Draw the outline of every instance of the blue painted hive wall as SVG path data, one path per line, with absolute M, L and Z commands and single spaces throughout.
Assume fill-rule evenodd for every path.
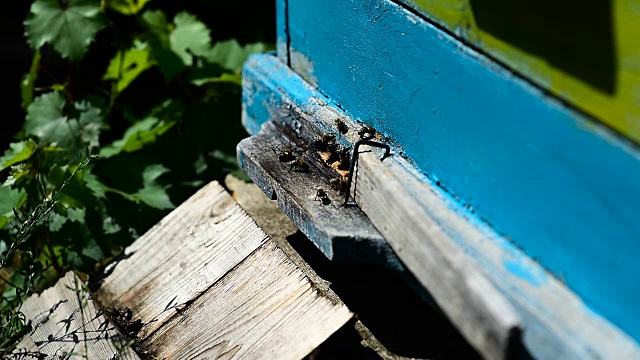
M 640 157 L 637 149 L 616 137 L 595 122 L 567 108 L 460 43 L 392 1 L 332 1 L 296 0 L 279 3 L 279 56 L 299 74 L 338 104 L 355 119 L 374 126 L 402 147 L 406 155 L 428 176 L 490 224 L 563 280 L 593 308 L 636 339 L 640 339 L 640 307 L 636 305 L 640 295 L 640 268 L 634 265 L 640 256 L 640 222 L 635 219 L 640 212 Z

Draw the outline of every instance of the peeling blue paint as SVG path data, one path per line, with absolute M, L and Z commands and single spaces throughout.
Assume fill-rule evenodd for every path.
M 640 211 L 640 165 L 638 151 L 582 116 L 570 110 L 424 21 L 389 1 L 380 0 L 319 2 L 314 0 L 296 0 L 289 3 L 290 46 L 308 59 L 313 69 L 313 84 L 351 116 L 375 127 L 402 145 L 406 155 L 461 203 L 471 205 L 475 214 L 488 222 L 552 272 L 562 275 L 567 284 L 595 309 L 636 339 L 640 339 L 640 307 L 636 306 L 640 295 L 640 267 L 636 266 L 640 253 L 640 222 L 636 218 Z M 297 88 L 296 80 L 291 80 L 292 90 Z M 305 68 L 293 68 L 304 75 Z
M 530 284 L 537 287 L 545 283 L 546 281 L 546 275 L 538 269 L 529 267 L 526 263 L 521 260 L 515 259 L 505 259 L 503 262 L 504 267 L 512 274 L 526 281 Z

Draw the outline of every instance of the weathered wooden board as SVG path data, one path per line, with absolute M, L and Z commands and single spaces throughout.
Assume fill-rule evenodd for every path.
M 21 309 L 31 324 L 33 329 L 28 335 L 39 353 L 46 354 L 47 358 L 82 359 L 139 359 L 126 338 L 122 336 L 104 316 L 97 312 L 97 308 L 85 284 L 70 271 L 54 285 L 39 295 L 33 295 L 25 301 Z M 20 343 L 30 346 L 29 340 L 24 340 Z M 34 350 L 30 348 L 32 355 Z
M 480 290 L 473 279 L 479 274 L 485 274 L 515 309 L 523 321 L 523 341 L 528 351 L 536 358 L 594 359 L 599 358 L 640 358 L 638 344 L 604 318 L 590 310 L 578 296 L 508 240 L 496 234 L 495 230 L 471 216 L 437 186 L 418 174 L 404 159 L 392 151 L 393 156 L 381 162 L 379 156 L 363 153 L 361 158 L 357 177 L 356 200 L 408 267 L 425 284 L 438 300 L 438 304 L 450 301 L 451 291 L 456 291 L 461 295 Z M 325 97 L 312 89 L 278 62 L 264 57 L 260 61 L 252 63 L 245 70 L 245 91 L 261 94 L 245 109 L 243 119 L 247 129 L 255 129 L 267 121 L 282 121 L 295 127 L 304 122 L 307 127 L 316 127 L 318 132 L 334 131 L 333 120 L 338 117 L 348 122 L 348 116 L 327 101 Z M 489 306 L 484 314 L 498 312 L 502 302 L 489 304 L 481 301 L 486 296 L 480 296 L 474 299 L 464 299 L 476 306 Z M 484 341 L 481 335 L 464 333 L 480 342 Z M 433 270 L 432 266 L 437 263 L 451 268 Z M 468 269 L 468 261 L 461 258 L 469 258 L 476 265 Z M 411 232 L 413 226 L 425 232 Z M 450 285 L 461 289 L 447 290 Z M 455 311 L 456 303 L 448 305 Z M 435 293 L 440 291 L 442 295 L 436 297 Z M 427 249 L 434 251 L 426 254 Z
M 291 68 L 352 117 L 374 127 L 401 145 L 403 151 L 422 171 L 465 204 L 553 273 L 564 277 L 567 285 L 600 313 L 640 342 L 640 307 L 634 305 L 640 296 L 640 267 L 636 266 L 640 253 L 640 222 L 636 221 L 636 214 L 640 213 L 640 147 L 613 133 L 605 126 L 565 105 L 424 19 L 392 0 L 332 1 L 297 0 L 288 2 Z M 619 63 L 630 67 L 618 75 L 626 77 L 625 109 L 617 103 L 606 110 L 619 126 L 640 134 L 640 106 L 637 100 L 639 58 L 637 53 L 620 55 Z M 597 5 L 609 10 L 606 1 L 548 3 L 549 21 L 561 8 Z M 493 9 L 527 6 L 513 1 L 479 0 L 471 2 L 501 4 Z M 623 19 L 639 18 L 631 8 L 615 15 L 615 21 Z M 610 93 L 597 98 L 591 94 L 582 98 L 581 104 L 610 99 Z M 277 80 L 290 89 L 295 81 L 285 75 Z M 546 2 L 530 0 L 532 10 Z M 251 96 L 253 105 L 269 99 Z M 498 16 L 493 23 L 498 24 L 512 19 Z M 638 33 L 626 35 L 637 45 Z M 570 66 L 578 69 L 583 63 L 575 60 Z M 616 1 L 615 7 L 619 12 L 624 1 Z M 270 70 L 269 77 L 281 76 L 279 72 Z M 558 36 L 550 35 L 547 43 L 558 40 Z M 539 28 L 532 36 L 550 28 Z M 450 1 L 428 0 L 432 4 Z M 585 21 L 582 13 L 576 20 Z M 623 94 L 622 87 L 615 94 Z
M 29 335 L 27 334 L 17 343 L 15 347 L 9 355 L 4 357 L 9 360 L 43 360 L 47 358 L 47 354 L 39 351 L 37 345 L 33 341 Z
M 145 349 L 160 359 L 227 358 L 271 358 L 298 359 L 309 353 L 352 317 L 346 306 L 332 297 L 319 293 L 309 279 L 265 234 L 216 181 L 204 187 L 145 234 L 126 250 L 127 258 L 116 265 L 97 291 L 101 303 L 114 307 L 128 307 L 145 324 L 140 335 Z
M 147 340 L 147 346 L 157 357 L 169 359 L 219 358 L 250 359 L 299 359 L 305 356 L 348 321 L 353 316 L 343 303 L 334 303 L 317 292 L 306 277 L 271 240 L 264 244 L 182 312 L 176 315 Z
M 201 189 L 126 249 L 127 258 L 118 263 L 96 292 L 96 296 L 102 304 L 108 304 L 112 307 L 129 307 L 138 318 L 145 324 L 140 335 L 142 339 L 157 329 L 179 310 L 208 289 L 228 272 L 268 239 L 265 235 L 217 182 L 212 182 Z
M 328 258 L 338 261 L 363 261 L 385 265 L 398 270 L 403 270 L 402 265 L 377 230 L 362 211 L 356 207 L 344 208 L 344 196 L 330 188 L 329 181 L 338 175 L 333 169 L 321 164 L 319 157 L 312 149 L 304 150 L 311 144 L 296 144 L 295 139 L 286 136 L 276 129 L 274 123 L 266 123 L 259 135 L 242 140 L 237 147 L 237 151 L 239 162 L 244 171 L 252 176 L 254 181 L 270 198 L 278 200 L 278 205 L 289 217 L 315 244 Z M 291 164 L 279 161 L 272 149 L 280 149 L 285 146 L 292 146 L 295 153 L 309 164 L 309 172 L 289 171 Z M 324 189 L 331 203 L 324 204 L 316 198 L 317 189 Z

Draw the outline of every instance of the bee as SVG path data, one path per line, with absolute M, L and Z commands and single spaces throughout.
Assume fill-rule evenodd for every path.
M 322 151 L 329 151 L 330 149 L 331 148 L 335 146 L 335 135 L 333 134 L 323 134 L 321 137 L 317 138 L 314 142 L 314 146 L 317 150 Z
M 328 205 L 330 202 L 330 200 L 327 193 L 324 189 L 320 188 L 318 190 L 317 188 L 315 199 L 313 200 L 319 201 L 324 205 Z
M 343 148 L 338 154 L 338 163 L 339 161 L 338 168 L 340 170 L 348 170 L 350 166 L 350 158 L 349 149 L 351 148 Z
M 376 131 L 373 127 L 366 125 L 367 126 L 363 126 L 358 132 L 360 139 L 370 139 L 374 137 L 376 133 Z
M 334 123 L 336 126 L 340 134 L 344 134 L 343 135 L 347 133 L 349 129 L 348 128 L 344 121 L 338 118 L 337 117 L 334 121 Z
M 277 157 L 280 162 L 289 162 L 295 160 L 296 158 L 293 153 L 292 147 L 288 146 L 284 146 L 280 151 L 276 151 L 272 146 L 272 150 Z
M 293 171 L 300 172 L 309 172 L 310 170 L 309 164 L 303 159 L 299 157 L 292 162 L 290 167 L 289 172 Z
M 347 190 L 346 189 L 347 182 L 343 177 L 339 176 L 335 178 L 330 180 L 329 183 L 332 189 L 337 191 L 340 193 L 345 193 L 343 192 Z
M 344 148 L 338 145 L 334 146 L 329 149 L 329 155 L 325 162 L 326 162 L 327 165 L 330 165 L 337 161 L 339 161 L 343 152 L 344 152 Z

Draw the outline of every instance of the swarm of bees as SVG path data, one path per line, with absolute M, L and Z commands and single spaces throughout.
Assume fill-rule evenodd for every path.
M 346 147 L 339 144 L 336 140 L 336 134 L 332 133 L 326 133 L 313 140 L 313 146 L 316 151 L 322 152 L 325 164 L 329 166 L 335 166 L 339 170 L 345 171 L 350 169 L 351 161 L 351 147 Z M 306 173 L 311 171 L 310 164 L 300 156 L 295 154 L 291 146 L 284 146 L 278 150 L 272 147 L 272 150 L 280 162 L 286 163 L 290 163 L 289 172 L 293 171 Z M 329 181 L 328 186 L 333 190 L 343 194 L 348 191 L 347 186 L 347 181 L 341 176 L 337 176 Z M 360 140 L 367 140 L 375 138 L 377 133 L 373 127 L 366 125 L 357 130 Z M 327 205 L 331 203 L 328 193 L 323 187 L 316 190 L 314 201 L 318 201 L 323 205 Z M 334 121 L 337 131 L 338 136 L 348 134 L 349 128 L 343 120 L 336 118 Z
M 314 146 L 317 150 L 322 151 L 328 151 L 335 146 L 338 146 L 335 142 L 335 135 L 331 134 L 323 134 L 321 137 L 317 138 L 314 142 Z

